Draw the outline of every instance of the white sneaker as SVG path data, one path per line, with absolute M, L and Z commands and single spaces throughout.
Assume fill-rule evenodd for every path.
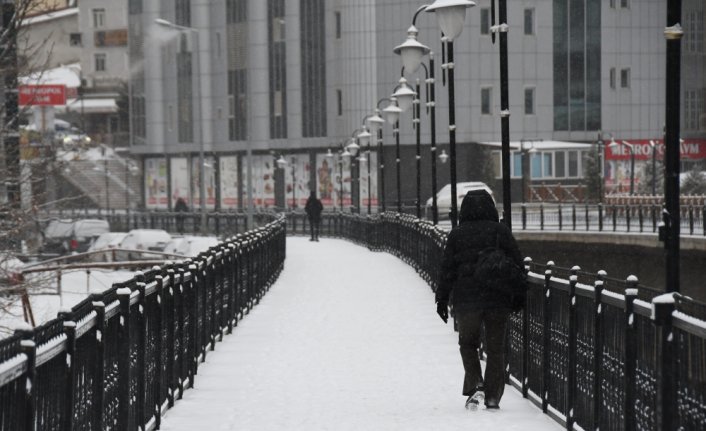
M 475 393 L 471 396 L 469 396 L 466 402 L 465 406 L 467 410 L 473 411 L 477 411 L 482 404 L 483 406 L 485 396 L 483 390 L 477 389 Z

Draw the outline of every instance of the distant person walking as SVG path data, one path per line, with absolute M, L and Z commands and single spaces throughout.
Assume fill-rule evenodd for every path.
M 484 402 L 487 409 L 497 409 L 504 392 L 505 376 L 505 337 L 507 321 L 510 313 L 522 309 L 526 299 L 526 279 L 520 252 L 510 230 L 498 220 L 498 214 L 492 197 L 485 190 L 475 190 L 467 193 L 462 202 L 458 226 L 449 233 L 445 247 L 441 270 L 440 282 L 436 292 L 437 312 L 445 323 L 448 319 L 448 308 L 450 299 L 458 330 L 460 351 L 465 373 L 462 394 L 467 397 L 466 408 L 474 411 Z M 485 379 L 482 374 L 478 350 L 480 346 L 481 326 L 485 326 L 485 347 L 487 355 Z
M 184 234 L 184 221 L 185 215 L 182 213 L 188 212 L 189 209 L 184 199 L 182 198 L 178 198 L 174 206 L 174 211 L 177 213 L 176 218 L 176 226 L 177 230 L 180 234 Z
M 319 233 L 321 217 L 321 214 L 323 210 L 323 206 L 320 200 L 316 196 L 316 192 L 311 190 L 310 196 L 307 201 L 305 206 L 305 210 L 307 214 L 310 226 L 311 236 L 310 241 L 319 241 Z

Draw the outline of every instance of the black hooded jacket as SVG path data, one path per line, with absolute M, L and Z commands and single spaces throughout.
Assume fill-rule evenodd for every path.
M 323 212 L 323 206 L 320 200 L 316 196 L 315 192 L 311 192 L 310 196 L 307 201 L 305 205 L 305 211 L 311 221 L 318 222 L 320 221 L 322 210 Z
M 485 190 L 475 190 L 467 193 L 463 200 L 460 211 L 459 225 L 449 233 L 444 252 L 439 285 L 436 292 L 436 301 L 440 303 L 448 303 L 451 295 L 451 303 L 456 311 L 470 311 L 499 308 L 512 308 L 512 298 L 506 293 L 484 289 L 473 277 L 476 262 L 481 250 L 498 245 L 519 267 L 523 265 L 520 251 L 512 234 L 506 225 L 498 221 L 498 214 L 491 196 Z

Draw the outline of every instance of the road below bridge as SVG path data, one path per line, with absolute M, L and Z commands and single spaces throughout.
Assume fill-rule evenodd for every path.
M 412 268 L 387 253 L 375 253 L 345 241 L 325 238 L 316 244 L 298 236 L 287 239 L 287 258 L 283 273 L 262 301 L 216 349 L 199 369 L 194 389 L 188 390 L 174 408 L 168 411 L 161 427 L 166 431 L 203 429 L 222 430 L 456 430 L 479 429 L 536 431 L 561 428 L 508 385 L 499 413 L 465 411 L 461 389 L 463 370 L 452 325 L 444 325 L 435 313 L 433 293 Z

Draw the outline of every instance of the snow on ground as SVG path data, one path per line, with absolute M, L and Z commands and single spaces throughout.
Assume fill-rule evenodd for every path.
M 470 412 L 464 409 L 465 398 L 461 394 L 463 369 L 452 324 L 444 325 L 435 312 L 433 293 L 412 268 L 387 253 L 374 253 L 343 240 L 325 239 L 318 243 L 301 238 L 288 238 L 286 267 L 280 278 L 263 300 L 215 350 L 200 367 L 195 384 L 166 416 L 162 424 L 163 431 L 198 430 L 430 430 L 434 429 L 519 430 L 527 431 L 558 430 L 559 426 L 508 386 L 499 412 Z

